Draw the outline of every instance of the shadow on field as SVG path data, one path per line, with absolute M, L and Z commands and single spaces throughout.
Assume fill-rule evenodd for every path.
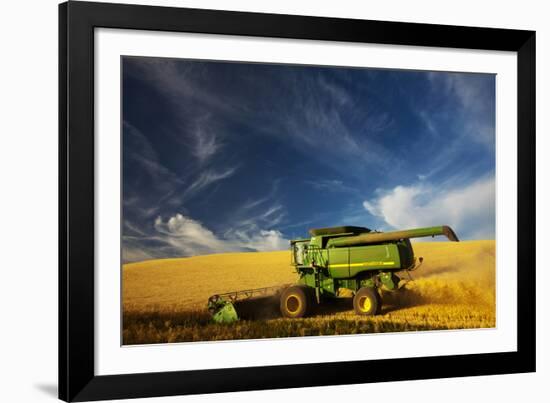
M 240 318 L 246 320 L 266 320 L 282 318 L 279 308 L 279 295 L 266 297 L 256 298 L 236 302 L 234 305 Z M 415 291 L 404 288 L 400 290 L 391 292 L 384 292 L 382 296 L 383 302 L 381 310 L 381 314 L 385 314 L 402 309 L 424 305 L 429 302 Z M 325 301 L 318 305 L 315 303 L 308 317 L 327 316 L 353 310 L 353 298 L 339 298 L 334 300 Z
M 353 298 L 339 298 L 334 300 L 325 301 L 318 305 L 315 305 L 312 311 L 310 316 L 326 316 L 348 311 L 353 310 Z
M 265 320 L 279 318 L 281 317 L 279 306 L 279 295 L 255 298 L 235 302 L 234 306 L 238 314 L 239 318 L 246 320 Z
M 246 320 L 265 320 L 282 318 L 279 307 L 279 296 L 271 296 L 269 297 L 255 298 L 236 302 L 234 305 L 240 318 Z M 352 298 L 342 298 L 324 302 L 319 305 L 315 304 L 312 308 L 311 312 L 308 317 L 325 316 L 352 310 L 353 308 Z

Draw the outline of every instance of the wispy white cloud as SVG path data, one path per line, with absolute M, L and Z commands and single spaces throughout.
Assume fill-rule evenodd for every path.
M 155 89 L 172 98 L 176 102 L 188 99 L 192 103 L 200 103 L 216 109 L 234 113 L 242 110 L 242 106 L 227 101 L 217 93 L 210 91 L 205 91 L 201 83 L 204 83 L 205 79 L 203 75 L 203 67 L 201 63 L 178 63 L 176 59 L 153 58 L 140 58 L 139 62 L 132 65 L 134 71 L 129 69 L 128 74 L 132 75 L 141 80 L 145 80 L 152 84 Z
M 280 184 L 280 179 L 275 179 L 271 181 L 271 188 L 269 192 L 265 195 L 258 197 L 249 199 L 242 205 L 241 210 L 247 211 L 252 210 L 266 203 L 266 202 L 275 200 L 277 192 L 279 188 Z
M 286 102 L 270 103 L 263 109 L 259 109 L 257 115 L 263 122 L 264 126 L 258 129 L 258 133 L 264 133 L 285 141 L 287 145 L 291 146 L 306 157 L 347 175 L 360 172 L 367 167 L 378 172 L 396 165 L 396 156 L 392 149 L 387 148 L 372 135 L 383 131 L 392 125 L 394 119 L 384 110 L 357 100 L 358 93 L 347 86 L 340 85 L 322 74 L 309 76 L 289 73 L 277 93 Z
M 153 255 L 144 250 L 143 246 L 138 244 L 132 244 L 126 241 L 123 245 L 122 252 L 122 258 L 123 262 L 134 262 L 147 260 L 154 259 L 156 255 Z
M 426 75 L 428 83 L 422 102 L 418 102 L 418 98 L 414 95 L 410 96 L 410 109 L 417 117 L 421 123 L 418 127 L 419 136 L 430 136 L 423 140 L 424 151 L 430 160 L 422 159 L 423 171 L 418 173 L 422 180 L 431 179 L 441 174 L 456 171 L 457 164 L 461 164 L 461 171 L 463 175 L 468 175 L 464 170 L 469 170 L 475 175 L 479 173 L 479 168 L 474 161 L 470 161 L 468 165 L 464 165 L 464 157 L 474 154 L 494 153 L 495 139 L 495 121 L 494 96 L 491 92 L 494 88 L 494 82 L 488 79 L 487 75 L 476 74 L 431 72 Z M 488 159 L 478 159 L 479 164 L 487 164 Z M 480 169 L 487 170 L 486 165 Z
M 277 228 L 286 216 L 286 212 L 283 206 L 277 203 L 265 205 L 268 200 L 264 197 L 238 209 L 230 213 L 227 222 L 218 224 L 223 230 L 215 232 L 198 220 L 185 213 L 178 213 L 171 215 L 165 220 L 158 214 L 153 223 L 142 227 L 137 226 L 126 217 L 124 221 L 123 251 L 124 261 L 132 261 L 172 256 L 190 256 L 204 254 L 243 251 L 266 251 L 287 249 L 289 242 Z M 222 175 L 215 175 L 219 181 Z
M 124 154 L 125 164 L 137 164 L 137 167 L 133 165 L 125 165 L 125 169 L 137 169 L 140 174 L 133 177 L 133 181 L 125 183 L 124 192 L 124 205 L 126 210 L 136 213 L 143 217 L 148 218 L 155 215 L 162 206 L 162 195 L 170 194 L 176 189 L 182 186 L 186 183 L 186 178 L 170 169 L 165 164 L 161 162 L 162 158 L 155 150 L 145 134 L 128 122 L 124 120 L 123 124 L 124 132 Z M 141 191 L 145 183 L 148 188 L 148 192 L 144 194 Z
M 215 116 L 223 116 L 227 119 L 233 119 L 241 117 L 247 110 L 245 105 L 225 98 L 223 92 L 208 89 L 208 83 L 204 77 L 202 63 L 179 63 L 175 60 L 156 58 L 147 59 L 143 58 L 129 69 L 128 74 L 150 84 L 153 88 L 164 96 L 173 110 L 173 115 L 176 120 L 175 126 L 179 126 L 181 130 L 168 133 L 176 140 L 186 147 L 190 147 L 191 153 L 201 164 L 205 164 L 218 154 L 223 147 L 223 130 L 217 125 L 218 120 Z
M 439 131 L 437 127 L 437 125 L 434 120 L 432 114 L 430 114 L 425 110 L 421 109 L 417 111 L 417 112 L 421 120 L 422 120 L 426 127 L 429 133 L 434 136 L 437 137 L 439 136 Z
M 125 158 L 140 165 L 140 171 L 148 176 L 150 189 L 146 195 L 138 191 L 142 187 L 140 183 L 136 185 L 128 184 L 125 189 L 125 207 L 145 218 L 150 218 L 155 215 L 165 207 L 184 209 L 183 204 L 217 182 L 228 178 L 235 173 L 238 167 L 222 168 L 207 168 L 200 172 L 198 165 L 195 170 L 190 170 L 185 173 L 185 177 L 177 174 L 161 162 L 161 158 L 152 146 L 150 142 L 144 134 L 130 123 L 125 121 L 124 128 L 126 136 L 125 151 Z M 208 140 L 209 136 L 198 136 L 207 143 L 198 142 L 198 146 L 194 148 L 194 152 L 199 160 L 205 161 L 216 151 L 220 144 L 213 140 Z
M 127 219 L 125 220 L 124 221 L 124 227 L 129 230 L 129 233 L 134 235 L 141 236 L 146 236 L 145 232 Z
M 320 74 L 317 79 L 319 84 L 320 88 L 325 91 L 327 96 L 329 97 L 335 102 L 340 105 L 352 104 L 353 99 L 346 88 L 335 83 L 329 81 Z
M 277 230 L 259 230 L 259 232 L 252 233 L 240 232 L 235 233 L 239 243 L 243 249 L 247 250 L 251 249 L 257 251 L 268 251 L 283 250 L 289 248 L 289 240 L 284 238 L 283 234 Z
M 182 254 L 187 255 L 210 253 L 213 251 L 222 252 L 230 250 L 229 244 L 228 246 L 211 231 L 203 226 L 200 222 L 179 214 L 175 214 L 177 215 L 170 217 L 165 223 L 160 216 L 155 219 L 154 228 L 165 242 L 177 249 L 181 250 Z
M 215 120 L 211 114 L 207 114 L 203 115 L 199 115 L 193 118 L 193 116 L 186 116 L 185 123 L 190 120 L 189 126 L 192 139 L 191 146 L 192 155 L 197 159 L 200 164 L 205 164 L 211 160 L 223 147 L 223 141 L 221 140 L 220 129 L 216 127 Z
M 218 142 L 216 136 L 211 132 L 207 132 L 203 129 L 199 128 L 195 133 L 196 139 L 194 150 L 194 154 L 201 163 L 203 163 L 208 160 L 215 155 L 217 151 L 221 148 L 221 143 Z
M 171 186 L 183 183 L 183 180 L 175 173 L 160 162 L 160 158 L 145 135 L 138 129 L 127 121 L 123 121 L 123 125 L 125 132 L 125 140 L 124 155 L 142 166 L 143 171 L 149 175 L 154 182 L 152 183 L 158 187 Z
M 246 210 L 253 209 L 267 202 L 271 198 L 268 196 L 264 196 L 266 197 L 262 197 L 255 199 L 249 199 L 242 207 L 242 209 Z
M 180 186 L 172 187 L 169 191 L 159 198 L 153 210 L 153 214 L 156 214 L 160 209 L 162 205 L 166 205 L 170 207 L 182 207 L 184 203 L 195 197 L 209 187 L 220 181 L 231 177 L 236 171 L 238 167 L 232 167 L 221 170 L 207 169 L 204 171 L 200 172 L 192 179 Z
M 453 110 L 453 116 L 460 125 L 458 133 L 476 143 L 485 145 L 493 150 L 495 141 L 495 127 L 494 104 L 487 102 L 488 90 L 486 86 L 487 81 L 485 75 L 449 73 L 439 73 L 431 72 L 427 76 L 430 83 L 432 95 L 444 99 L 443 106 L 449 105 L 451 101 L 457 105 Z M 437 111 L 430 111 L 429 114 L 421 110 L 420 115 L 425 122 L 429 130 L 433 133 L 438 131 L 437 125 L 434 120 L 438 115 Z
M 155 238 L 172 247 L 173 253 L 184 256 L 235 251 L 266 251 L 287 249 L 289 243 L 279 231 L 271 229 L 241 230 L 230 231 L 222 236 L 217 235 L 205 226 L 201 222 L 180 214 L 176 214 L 165 221 L 158 216 L 153 225 L 156 231 Z
M 495 184 L 494 177 L 487 177 L 465 185 L 452 188 L 440 188 L 425 182 L 415 184 L 407 186 L 397 186 L 392 189 L 379 191 L 379 196 L 373 199 L 364 201 L 363 206 L 369 213 L 382 219 L 389 227 L 393 229 L 432 226 L 445 224 L 450 225 L 457 231 L 459 237 L 494 238 L 495 224 Z
M 268 135 L 285 141 L 298 151 L 336 169 L 346 169 L 350 164 L 358 168 L 367 165 L 377 170 L 395 166 L 395 154 L 381 143 L 370 139 L 369 134 L 382 132 L 392 125 L 393 119 L 388 112 L 371 105 L 367 108 L 363 102 L 357 102 L 355 93 L 347 86 L 322 74 L 305 75 L 301 73 L 292 74 L 290 70 L 278 87 L 264 87 L 256 81 L 244 89 L 242 94 L 226 93 L 214 87 L 206 78 L 207 67 L 200 63 L 180 63 L 170 59 L 142 59 L 127 73 L 147 82 L 170 100 L 176 116 L 182 116 L 180 124 L 182 131 L 173 135 L 181 139 L 202 165 L 215 158 L 224 146 L 225 138 L 224 128 L 217 124 L 232 122 L 253 131 L 258 135 Z M 250 90 L 257 92 L 265 92 L 264 96 L 250 97 Z M 357 131 L 357 122 L 351 123 L 353 119 L 362 120 Z M 284 98 L 285 102 L 271 102 L 278 98 Z M 249 82 L 243 77 L 238 77 L 242 82 Z
M 231 218 L 230 224 L 224 234 L 223 236 L 232 237 L 232 234 L 239 233 L 251 233 L 259 231 L 263 228 L 273 228 L 281 223 L 286 216 L 286 212 L 281 204 L 275 204 L 266 207 L 263 211 L 250 215 L 246 209 L 242 209 L 235 211 Z
M 192 197 L 197 194 L 205 188 L 217 182 L 230 177 L 236 172 L 237 168 L 236 167 L 232 167 L 226 169 L 222 171 L 217 171 L 209 169 L 199 174 L 197 178 L 186 188 L 183 194 L 183 199 L 186 200 Z
M 309 185 L 315 189 L 320 191 L 335 192 L 354 192 L 357 190 L 353 188 L 344 184 L 343 180 L 333 179 L 317 179 L 315 180 L 305 180 L 305 183 Z

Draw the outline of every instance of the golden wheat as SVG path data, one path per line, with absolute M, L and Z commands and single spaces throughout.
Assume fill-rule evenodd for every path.
M 352 311 L 350 299 L 325 304 L 314 311 L 311 317 L 295 320 L 278 318 L 276 301 L 263 301 L 268 307 L 259 320 L 246 320 L 230 325 L 212 324 L 206 311 L 206 301 L 210 295 L 236 290 L 291 283 L 296 280 L 288 251 L 218 254 L 176 259 L 167 259 L 128 264 L 123 266 L 123 336 L 124 344 L 273 337 L 441 329 L 482 328 L 495 326 L 495 241 L 469 241 L 460 243 L 440 242 L 419 242 L 414 244 L 415 255 L 424 257 L 423 265 L 411 274 L 415 279 L 398 292 L 384 292 L 382 314 L 375 317 L 359 317 Z

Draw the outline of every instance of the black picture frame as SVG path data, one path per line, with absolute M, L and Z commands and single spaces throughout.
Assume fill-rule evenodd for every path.
M 66 401 L 82 401 L 330 385 L 527 372 L 535 370 L 535 32 L 518 30 L 282 15 L 70 1 L 59 5 L 59 398 Z M 517 52 L 517 154 L 518 158 L 517 311 L 518 315 L 517 352 L 489 353 L 480 354 L 289 365 L 96 376 L 94 368 L 94 30 L 97 27 L 300 39 L 508 51 Z

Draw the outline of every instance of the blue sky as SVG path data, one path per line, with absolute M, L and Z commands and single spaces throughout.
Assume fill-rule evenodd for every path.
M 309 228 L 348 224 L 386 230 L 447 224 L 453 227 L 461 239 L 495 239 L 495 75 L 223 62 L 123 57 L 123 261 L 237 251 L 258 251 L 287 249 L 289 239 L 305 237 Z

